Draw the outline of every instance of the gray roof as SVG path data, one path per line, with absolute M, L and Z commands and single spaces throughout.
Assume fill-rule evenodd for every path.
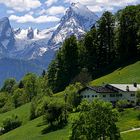
M 84 88 L 79 91 L 79 93 L 85 90 L 85 89 L 89 89 L 95 91 L 97 93 L 114 93 L 118 91 L 114 91 L 114 90 L 104 86 L 88 86 Z
M 140 84 L 137 84 L 137 87 L 134 86 L 134 84 L 108 84 L 114 87 L 123 91 L 127 91 L 127 86 L 129 89 L 129 91 L 136 91 L 140 90 Z

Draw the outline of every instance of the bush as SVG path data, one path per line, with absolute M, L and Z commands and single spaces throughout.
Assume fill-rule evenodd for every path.
M 29 102 L 29 98 L 27 94 L 28 93 L 25 93 L 24 89 L 17 88 L 13 93 L 13 96 L 12 97 L 15 108 L 16 108 L 28 102 Z
M 37 96 L 33 98 L 31 103 L 30 116 L 30 120 L 35 119 L 35 118 L 40 116 L 44 114 L 46 109 L 47 109 L 47 106 L 51 99 L 51 98 L 47 96 L 39 97 L 41 96 Z
M 12 78 L 8 79 L 6 79 L 2 88 L 1 87 L 1 91 L 11 93 L 13 92 L 13 89 L 16 84 L 16 80 Z
M 66 101 L 71 108 L 75 108 L 80 104 L 81 100 L 80 95 L 78 93 L 79 90 L 82 89 L 82 85 L 79 83 L 75 83 L 77 84 L 70 85 L 64 90 L 66 91 L 64 91 L 67 96 L 67 101 Z
M 9 132 L 9 131 L 14 129 L 20 126 L 21 126 L 22 122 L 22 120 L 21 122 L 17 115 L 12 115 L 14 116 L 9 117 L 5 119 L 4 118 L 3 125 L 3 133 Z
M 118 107 L 118 111 L 123 111 L 124 109 L 125 108 L 129 106 L 131 104 L 126 100 L 119 100 L 116 104 L 117 109 Z
M 9 95 L 9 94 L 5 92 L 1 92 L 0 95 L 0 113 L 3 113 L 11 110 L 14 109 L 14 104 L 13 104 L 11 95 Z
M 137 117 L 138 119 L 139 121 L 140 119 L 140 112 Z
M 67 114 L 64 102 L 60 101 L 62 100 L 57 100 L 53 99 L 48 105 L 46 110 L 44 111 L 46 112 L 44 116 L 44 121 L 48 123 L 50 126 L 54 126 L 54 125 L 58 127 L 61 126 L 65 125 L 67 122 Z

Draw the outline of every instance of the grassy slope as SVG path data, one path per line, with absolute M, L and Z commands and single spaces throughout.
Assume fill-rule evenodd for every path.
M 1 126 L 3 119 L 7 117 L 14 115 L 12 114 L 18 115 L 18 117 L 22 120 L 23 124 L 27 123 L 29 121 L 30 109 L 30 103 L 28 103 L 24 105 L 11 111 L 1 114 L 0 115 L 0 126 Z
M 68 140 L 68 137 L 70 133 L 70 126 L 65 127 L 64 129 L 49 133 L 45 135 L 42 135 L 41 132 L 46 126 L 42 126 L 38 127 L 38 123 L 39 125 L 42 121 L 42 117 L 36 119 L 32 121 L 28 122 L 29 110 L 29 104 L 26 105 L 21 107 L 15 110 L 0 115 L 0 124 L 1 122 L 1 121 L 5 116 L 10 115 L 14 113 L 20 116 L 26 124 L 4 135 L 0 136 L 0 140 L 48 140 L 46 139 L 51 140 L 49 139 L 56 140 Z M 117 70 L 110 74 L 98 79 L 90 83 L 92 84 L 102 84 L 103 82 L 108 83 L 132 83 L 135 81 L 140 83 L 140 62 L 137 62 L 124 68 L 121 68 Z M 137 127 L 140 126 L 140 121 L 138 121 L 136 117 L 139 112 L 140 111 L 135 111 L 131 109 L 129 110 L 128 110 L 123 114 L 121 116 L 118 125 L 120 127 L 121 131 L 123 130 L 127 130 L 133 127 Z M 122 134 L 123 138 L 123 140 L 138 140 L 140 139 L 140 135 L 139 133 L 140 131 L 135 131 L 137 132 L 131 132 L 124 134 Z M 64 93 L 60 93 L 56 96 L 61 97 L 62 97 Z
M 135 82 L 140 83 L 140 61 L 139 61 L 135 63 L 127 66 L 125 67 L 120 68 L 111 73 L 107 75 L 97 79 L 91 82 L 91 85 L 98 85 L 104 83 L 133 83 Z
M 49 134 L 42 135 L 41 132 L 45 127 L 46 129 L 46 125 L 39 126 L 42 122 L 42 117 L 40 117 L 32 121 L 27 122 L 25 125 L 21 126 L 21 127 L 9 132 L 10 133 L 3 134 L 5 135 L 0 136 L 0 140 L 51 140 L 49 139 L 56 140 L 68 140 L 68 138 L 70 134 L 70 124 L 64 128 L 63 129 L 48 133 Z M 133 127 L 138 127 L 140 126 L 140 122 L 137 118 L 137 116 L 140 112 L 139 110 L 129 109 L 126 110 L 126 111 L 121 114 L 118 125 L 121 131 L 127 130 L 132 128 Z M 128 139 L 125 139 L 127 134 L 123 134 L 124 140 L 126 140 Z M 71 116 L 76 115 L 74 114 L 70 116 L 73 117 Z M 139 140 L 137 139 L 132 139 L 135 140 Z M 138 133 L 138 130 L 137 132 L 134 133 Z M 131 133 L 130 135 L 132 135 Z
M 139 121 L 137 116 L 140 114 L 140 110 L 132 109 L 129 109 L 125 110 L 126 111 L 120 113 L 119 122 L 117 124 L 120 129 L 120 131 L 123 131 L 132 129 L 134 127 L 135 128 L 140 127 L 140 119 Z
M 5 135 L 0 136 L 0 140 L 52 140 L 50 139 L 55 140 L 68 140 L 69 133 L 70 127 L 68 126 L 60 130 L 54 131 L 56 132 L 51 132 L 47 134 L 41 134 L 41 132 L 45 127 L 46 129 L 46 125 L 40 126 L 38 125 L 42 123 L 42 117 L 40 117 L 36 119 L 27 123 L 26 125 L 21 126 L 21 127 L 9 132 L 10 133 L 3 134 Z
M 140 130 L 138 131 L 130 132 L 123 134 L 122 135 L 123 140 L 140 140 Z

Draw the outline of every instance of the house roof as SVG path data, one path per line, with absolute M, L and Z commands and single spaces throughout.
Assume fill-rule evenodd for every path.
M 114 93 L 118 92 L 112 89 L 107 88 L 109 87 L 101 86 L 88 86 L 84 88 L 79 91 L 79 93 L 80 93 L 85 90 L 88 89 L 95 91 L 97 93 Z
M 136 86 L 133 85 L 135 84 L 108 84 L 104 86 L 88 86 L 80 90 L 79 93 L 80 93 L 85 90 L 88 89 L 95 91 L 97 93 L 117 93 L 121 91 L 122 92 L 129 92 L 127 91 L 132 92 L 134 92 L 140 90 L 140 84 L 136 84 Z
M 132 92 L 140 90 L 140 84 L 137 84 L 137 87 L 134 86 L 134 84 L 108 84 L 111 85 L 113 87 L 114 87 L 123 91 L 129 91 L 127 90 L 128 88 L 130 92 L 131 90 Z

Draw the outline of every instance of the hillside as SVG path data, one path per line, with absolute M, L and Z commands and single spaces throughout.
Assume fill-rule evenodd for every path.
M 68 128 L 52 132 L 51 132 L 47 134 L 41 134 L 41 131 L 45 128 L 47 127 L 45 125 L 41 126 L 38 125 L 42 122 L 42 117 L 39 118 L 38 118 L 34 120 L 27 123 L 26 125 L 22 126 L 21 127 L 9 132 L 10 133 L 5 134 L 0 137 L 1 140 L 16 140 L 14 139 L 19 140 L 47 140 L 45 139 L 51 140 L 49 139 L 56 140 L 68 140 L 69 132 Z
M 24 140 L 30 139 L 31 140 L 43 140 L 47 139 L 60 140 L 68 140 L 68 138 L 70 134 L 70 126 L 71 122 L 70 120 L 69 125 L 62 129 L 46 134 L 41 134 L 42 130 L 44 130 L 45 129 L 47 125 L 42 125 L 42 117 L 40 117 L 31 121 L 29 121 L 29 118 L 30 104 L 26 104 L 16 109 L 3 114 L 0 114 L 0 125 L 4 117 L 14 114 L 20 115 L 19 116 L 23 122 L 23 125 L 20 127 L 5 134 L 1 136 L 0 137 L 1 140 L 13 140 L 17 139 Z M 109 83 L 132 83 L 133 81 L 140 82 L 140 75 L 139 71 L 140 67 L 140 61 L 139 61 L 132 64 L 122 68 L 120 68 L 109 74 L 91 82 L 91 84 L 102 84 L 102 82 Z M 127 110 L 126 109 L 125 113 L 122 113 L 120 117 L 118 125 L 121 131 L 123 131 L 131 129 L 133 127 L 139 127 L 140 125 L 139 121 L 137 120 L 137 116 L 139 112 L 139 111 L 131 109 Z M 134 133 L 135 135 L 140 132 L 139 131 L 135 131 L 137 132 L 132 132 L 127 134 L 131 136 L 132 138 Z M 56 94 L 57 99 L 58 98 L 62 98 L 62 96 L 63 92 Z M 128 138 L 126 133 L 121 135 L 125 139 Z M 69 116 L 75 116 L 75 114 L 73 114 Z M 134 140 L 138 140 L 137 136 Z
M 20 127 L 5 134 L 1 136 L 0 135 L 0 140 L 29 140 L 47 140 L 45 139 L 51 140 L 49 139 L 56 140 L 68 140 L 71 130 L 70 132 L 71 121 L 69 121 L 69 125 L 62 129 L 52 132 L 45 134 L 40 133 L 45 129 L 47 125 L 42 125 L 42 117 L 40 117 L 31 121 L 26 122 L 26 124 Z M 118 125 L 121 131 L 123 131 L 131 129 L 133 127 L 138 127 L 140 126 L 140 122 L 137 120 L 137 116 L 139 112 L 138 110 L 128 109 L 120 115 L 120 119 L 119 120 Z M 21 107 L 18 110 L 22 110 L 23 109 L 24 114 L 25 112 L 25 110 L 29 109 L 29 104 L 26 105 Z M 139 131 L 138 131 L 134 132 L 129 133 L 130 137 L 134 137 L 131 135 L 135 134 L 136 136 L 137 132 L 139 135 Z M 122 133 L 122 137 L 125 139 L 123 140 L 127 140 L 127 133 L 123 134 Z M 8 112 L 8 114 L 15 113 L 13 112 L 18 113 L 16 109 L 11 112 Z M 71 114 L 70 117 L 73 117 L 77 114 Z M 138 140 L 139 136 L 134 139 L 134 140 Z M 3 114 L 0 117 L 4 117 Z M 25 108 L 26 107 L 28 108 Z
M 140 61 L 138 61 L 134 63 L 124 67 L 121 67 L 111 73 L 106 75 L 91 82 L 91 85 L 100 85 L 104 83 L 128 83 L 130 84 L 135 82 L 140 83 Z
M 23 124 L 27 123 L 29 121 L 30 107 L 30 103 L 28 103 L 20 107 L 5 113 L 1 114 L 0 115 L 0 126 L 1 126 L 3 119 L 4 119 L 10 116 L 14 115 L 18 115 L 21 120 L 22 120 Z

